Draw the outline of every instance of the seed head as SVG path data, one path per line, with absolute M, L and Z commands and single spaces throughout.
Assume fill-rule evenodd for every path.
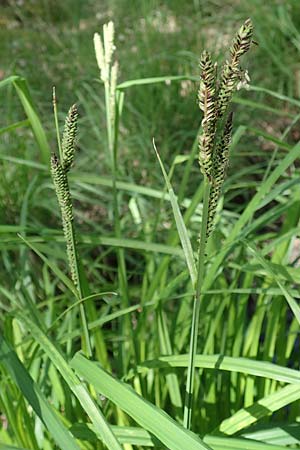
M 62 140 L 62 158 L 63 156 L 62 166 L 65 171 L 68 172 L 74 160 L 75 150 L 75 143 L 77 132 L 78 111 L 75 103 L 69 110 L 68 114 L 66 118 Z
M 212 163 L 212 155 L 214 143 L 216 127 L 215 96 L 216 72 L 216 68 L 213 64 L 209 53 L 205 51 L 201 55 L 200 66 L 201 71 L 200 80 L 200 85 L 198 95 L 200 109 L 203 111 L 202 130 L 199 140 L 199 161 L 201 172 L 211 180 Z

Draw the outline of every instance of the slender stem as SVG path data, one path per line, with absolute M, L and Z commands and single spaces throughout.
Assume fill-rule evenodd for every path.
M 81 282 L 79 267 L 78 253 L 76 244 L 75 231 L 73 223 L 70 224 L 71 238 L 70 245 L 72 246 L 73 252 L 75 256 L 74 261 L 76 281 L 76 285 L 80 301 L 84 298 L 83 293 Z M 85 353 L 87 357 L 91 357 L 92 353 L 87 321 L 84 305 L 81 301 L 79 307 L 81 318 L 83 330 L 83 334 L 85 346 Z
M 114 225 L 114 229 L 116 237 L 121 238 L 121 228 L 119 214 L 119 210 L 118 193 L 116 184 L 117 178 L 117 128 L 112 125 L 112 113 L 115 113 L 115 122 L 118 123 L 118 111 L 111 111 L 111 93 L 110 78 L 105 83 L 105 92 L 106 120 L 108 144 L 111 161 L 112 185 L 113 203 Z M 126 264 L 124 254 L 124 250 L 120 248 L 117 249 L 118 271 L 119 281 L 122 300 L 122 305 L 124 308 L 128 306 L 129 302 L 128 297 L 128 290 L 126 272 Z M 120 342 L 120 360 L 123 371 L 126 371 L 127 364 L 124 362 L 128 354 L 124 347 L 124 343 Z M 128 318 L 120 318 L 120 334 L 124 336 L 126 333 L 126 323 L 128 323 Z
M 200 241 L 198 252 L 198 257 L 197 278 L 195 286 L 195 290 L 190 340 L 189 359 L 187 377 L 185 402 L 183 424 L 185 428 L 190 429 L 191 425 L 193 396 L 195 372 L 195 358 L 197 351 L 197 341 L 199 325 L 199 317 L 201 297 L 201 289 L 204 277 L 205 261 L 205 254 L 207 235 L 208 209 L 210 192 L 210 185 L 208 179 L 204 176 L 204 184 L 203 207 Z
M 60 137 L 58 119 L 57 107 L 56 90 L 54 85 L 53 88 L 53 98 L 52 96 L 53 103 L 53 107 L 55 124 L 57 140 L 57 145 L 58 145 L 60 161 L 62 161 L 63 156 L 62 154 L 62 150 Z

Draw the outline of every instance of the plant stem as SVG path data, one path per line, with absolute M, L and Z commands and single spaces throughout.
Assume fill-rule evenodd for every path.
M 53 102 L 53 107 L 55 124 L 57 139 L 57 143 L 59 151 L 59 156 L 61 162 L 63 157 L 62 153 L 62 150 L 60 137 L 58 119 L 57 107 L 56 90 L 54 85 L 53 87 L 53 94 L 52 98 Z
M 113 200 L 114 229 L 116 238 L 121 238 L 121 227 L 119 213 L 118 193 L 116 184 L 117 178 L 117 153 L 118 149 L 117 143 L 118 129 L 116 128 L 119 119 L 118 104 L 115 111 L 111 111 L 110 96 L 111 95 L 110 88 L 110 83 L 108 79 L 105 83 L 105 98 L 106 120 L 108 144 L 111 161 L 112 186 Z M 126 265 L 124 251 L 121 247 L 117 249 L 118 272 L 119 282 L 122 300 L 122 307 L 125 308 L 129 305 L 127 280 L 126 271 Z M 123 341 L 120 344 L 120 357 L 119 361 L 123 372 L 127 370 L 127 364 L 125 361 L 127 358 L 128 352 L 126 352 Z M 126 317 L 120 319 L 120 335 L 125 336 L 127 332 L 127 328 L 128 318 Z M 111 118 L 113 112 L 115 115 L 115 125 L 114 127 Z
M 82 300 L 84 298 L 81 284 L 81 280 L 80 273 L 78 265 L 79 265 L 78 254 L 76 244 L 75 235 L 75 231 L 73 223 L 70 224 L 71 238 L 70 245 L 72 245 L 75 257 L 74 263 L 76 275 L 76 281 L 78 294 L 79 296 L 79 300 Z M 87 357 L 91 357 L 92 353 L 87 321 L 86 314 L 83 302 L 80 302 L 79 307 L 81 318 L 83 330 L 84 352 Z
M 190 340 L 189 359 L 187 377 L 185 402 L 183 424 L 185 428 L 190 429 L 191 425 L 194 382 L 195 374 L 195 358 L 197 351 L 197 341 L 199 325 L 199 317 L 201 297 L 201 289 L 204 277 L 205 261 L 205 256 L 208 215 L 208 210 L 210 191 L 210 184 L 206 176 L 204 178 L 204 186 L 203 205 L 202 220 L 200 238 L 200 242 L 198 252 L 198 256 L 197 279 L 195 285 L 195 291 L 193 309 L 191 332 Z

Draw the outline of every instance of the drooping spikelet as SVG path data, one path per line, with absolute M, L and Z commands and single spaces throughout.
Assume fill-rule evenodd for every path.
M 77 132 L 78 111 L 75 103 L 69 110 L 68 114 L 66 118 L 62 140 L 62 166 L 65 171 L 68 172 L 74 160 L 75 150 L 75 143 Z
M 211 187 L 210 192 L 208 211 L 207 234 L 207 238 L 209 237 L 213 229 L 214 221 L 215 216 L 219 198 L 221 193 L 222 186 L 224 181 L 229 160 L 229 149 L 231 144 L 232 128 L 232 122 L 233 114 L 231 113 L 228 117 L 225 125 L 223 134 L 220 141 L 216 147 L 213 156 L 213 174 Z
M 231 112 L 228 116 L 221 139 L 216 148 L 213 155 L 213 183 L 221 185 L 223 183 L 228 165 L 229 159 L 229 149 L 231 142 L 232 131 L 233 113 Z
M 251 19 L 247 19 L 241 27 L 234 38 L 230 48 L 230 52 L 232 60 L 236 60 L 238 59 L 246 53 L 249 49 L 252 41 L 253 29 L 253 25 Z
M 230 48 L 231 59 L 224 64 L 221 77 L 221 81 L 218 93 L 218 99 L 216 111 L 219 117 L 222 117 L 226 110 L 239 81 L 241 72 L 240 63 L 240 59 L 249 49 L 252 41 L 253 27 L 251 20 L 247 19 L 234 38 Z
M 201 55 L 200 66 L 201 72 L 200 81 L 200 85 L 198 94 L 199 106 L 203 112 L 202 129 L 199 140 L 199 161 L 201 172 L 211 180 L 212 163 L 212 155 L 214 144 L 216 125 L 215 96 L 216 72 L 216 68 L 213 64 L 209 53 L 205 51 Z

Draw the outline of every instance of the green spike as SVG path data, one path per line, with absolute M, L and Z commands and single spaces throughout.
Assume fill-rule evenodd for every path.
M 75 104 L 71 106 L 71 107 L 66 118 L 62 140 L 62 166 L 65 171 L 69 171 L 72 164 L 73 164 L 75 152 L 75 143 L 77 132 L 77 128 L 78 114 L 77 105 Z

